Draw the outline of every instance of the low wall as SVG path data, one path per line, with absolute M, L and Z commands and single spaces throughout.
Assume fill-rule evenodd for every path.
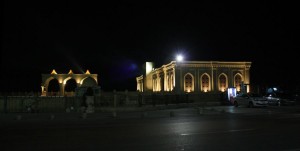
M 108 107 L 139 107 L 145 105 L 162 105 L 188 103 L 195 103 L 201 105 L 220 105 L 222 100 L 219 93 L 207 92 L 209 93 L 185 93 L 179 94 L 162 92 L 160 93 L 144 93 L 125 91 L 116 91 L 112 92 L 101 92 L 99 96 L 94 96 L 94 101 L 95 111 L 100 110 L 99 108 Z M 69 96 L 62 97 L 60 96 L 0 96 L 0 113 L 9 112 L 61 112 L 72 111 L 76 112 L 80 111 L 81 105 L 82 107 L 83 97 Z

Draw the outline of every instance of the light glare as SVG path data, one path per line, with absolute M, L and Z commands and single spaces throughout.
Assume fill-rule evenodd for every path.
M 178 55 L 176 58 L 177 61 L 182 61 L 183 60 L 183 56 L 182 55 Z

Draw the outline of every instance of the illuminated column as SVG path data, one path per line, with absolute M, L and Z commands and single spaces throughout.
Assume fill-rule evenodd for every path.
M 212 76 L 211 80 L 212 86 L 212 91 L 218 91 L 218 81 L 217 68 L 213 67 L 212 68 Z
M 169 81 L 168 79 L 169 87 L 169 91 L 173 90 L 172 89 L 172 71 L 169 71 Z
M 44 91 L 44 86 L 41 86 L 41 90 L 43 94 Z
M 230 87 L 234 87 L 234 82 L 233 78 L 234 80 L 233 75 L 232 68 L 229 69 L 228 77 L 228 81 L 227 88 Z
M 142 78 L 140 77 L 138 78 L 137 79 L 137 91 L 142 92 L 143 92 L 143 76 Z
M 164 80 L 165 84 L 164 82 L 164 90 L 165 92 L 168 91 L 168 76 L 167 72 L 164 71 L 164 78 L 165 76 Z
M 244 80 L 245 84 L 250 84 L 250 73 L 249 68 L 247 68 L 246 67 L 245 72 L 244 76 L 245 74 Z
M 151 91 L 155 92 L 156 90 L 156 86 L 154 77 L 152 80 L 153 90 Z
M 211 91 L 214 91 L 214 78 L 215 80 L 214 75 L 214 70 L 212 66 L 211 69 L 211 76 L 210 80 L 211 86 Z
M 41 86 L 41 90 L 42 88 L 41 93 L 42 91 L 41 96 L 46 96 L 45 86 Z
M 159 77 L 156 77 L 155 83 L 156 81 L 156 91 L 159 91 Z
M 245 70 L 244 79 L 244 83 L 247 84 L 247 92 L 250 92 L 250 68 L 246 67 Z
M 152 62 L 146 62 L 144 66 L 146 67 L 144 67 L 144 71 L 143 75 L 144 75 L 143 81 L 144 79 L 143 84 L 143 90 L 146 91 L 151 91 L 153 90 L 152 79 L 152 75 L 151 73 L 154 67 L 154 63 Z
M 174 84 L 173 83 L 174 80 L 172 79 L 174 79 L 173 74 L 174 76 L 173 71 L 173 69 L 170 75 L 170 91 L 173 91 Z
M 159 81 L 160 81 L 158 76 L 157 75 L 156 82 L 156 90 L 159 91 L 160 91 L 159 88 L 160 84 Z
M 59 83 L 60 91 L 60 95 L 63 96 L 64 94 L 64 84 L 63 83 Z
M 75 79 L 77 88 L 80 87 L 81 87 L 82 83 L 83 83 L 82 78 L 83 77 L 75 77 L 77 78 L 73 78 Z M 88 71 L 87 70 L 87 72 L 88 72 Z
M 199 68 L 198 68 L 195 73 L 195 83 L 194 92 L 200 92 L 201 90 L 201 84 L 200 84 L 202 80 L 200 79 L 201 77 L 200 78 Z
M 168 81 L 167 77 L 167 73 L 165 68 L 163 69 L 164 77 L 164 90 L 162 91 L 167 91 L 167 79 Z
M 172 81 L 173 79 L 172 84 L 173 82 L 172 86 L 172 90 L 174 90 L 175 84 L 175 66 L 173 69 L 173 77 Z
M 152 83 L 152 92 L 155 92 L 156 90 L 156 84 L 155 79 L 153 74 Z
M 171 73 L 167 72 L 167 90 L 165 91 L 170 91 L 170 74 Z
M 198 92 L 202 90 L 201 89 L 200 87 L 201 87 L 200 83 L 201 81 L 199 75 L 199 70 L 198 68 L 195 72 L 195 78 L 194 76 L 195 79 L 194 92 Z
M 158 75 L 157 80 L 157 91 L 161 91 L 160 79 L 161 79 Z
M 160 91 L 160 82 L 158 81 L 160 81 L 158 76 L 157 75 L 156 82 L 156 91 Z

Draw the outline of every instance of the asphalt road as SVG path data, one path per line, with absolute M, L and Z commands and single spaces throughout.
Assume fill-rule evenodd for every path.
M 75 151 L 79 150 L 84 151 L 94 150 L 113 151 L 127 150 L 146 151 L 197 151 L 201 150 L 232 151 L 249 150 L 295 151 L 300 150 L 300 113 L 296 112 L 299 108 L 260 108 L 256 109 L 223 107 L 210 107 L 203 111 L 193 108 L 182 109 L 164 110 L 145 112 L 117 113 L 116 118 L 110 113 L 104 113 L 88 114 L 86 118 L 82 118 L 80 114 L 76 113 L 38 114 L 11 114 L 7 115 L 1 114 L 0 120 L 0 137 L 1 151 L 16 150 L 37 150 L 41 151 L 46 150 L 70 150 Z

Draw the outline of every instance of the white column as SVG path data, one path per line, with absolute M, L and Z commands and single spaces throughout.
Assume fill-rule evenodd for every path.
M 165 69 L 163 69 L 164 75 L 164 91 L 167 91 L 167 74 Z

